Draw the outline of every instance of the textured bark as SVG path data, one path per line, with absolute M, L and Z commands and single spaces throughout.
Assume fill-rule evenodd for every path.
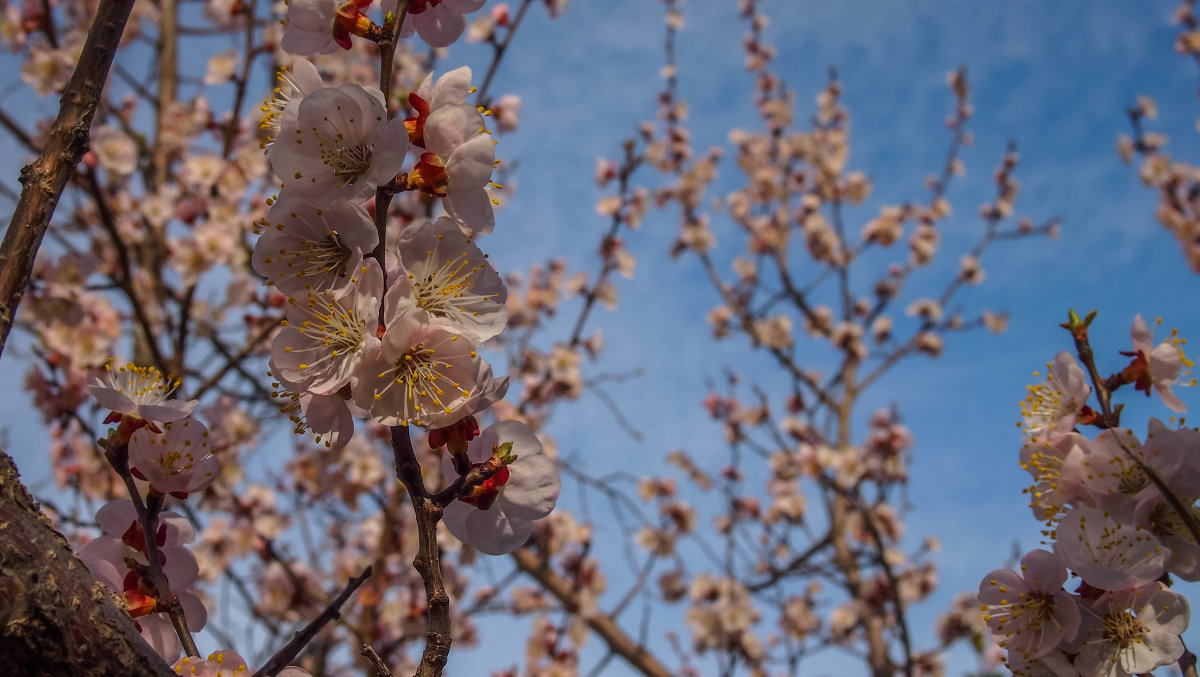
M 60 676 L 166 676 L 175 674 L 136 631 L 129 616 L 116 604 L 115 596 L 86 569 L 63 536 L 54 530 L 26 490 L 10 457 L 0 450 L 0 674 L 11 677 Z

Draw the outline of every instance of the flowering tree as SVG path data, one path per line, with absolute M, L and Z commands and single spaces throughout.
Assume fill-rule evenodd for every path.
M 495 270 L 484 251 L 504 234 L 503 204 L 517 199 L 501 137 L 518 126 L 520 98 L 490 91 L 527 13 L 563 11 L 558 0 L 486 6 L 483 0 L 204 2 L 5 5 L 3 33 L 35 93 L 61 98 L 59 117 L 47 126 L 3 112 L 0 121 L 36 160 L 26 167 L 0 256 L 0 351 L 15 326 L 30 342 L 26 385 L 51 432 L 55 490 L 33 500 L 8 456 L 0 453 L 0 667 L 13 674 L 442 674 L 453 649 L 484 643 L 494 675 L 595 673 L 617 660 L 640 675 L 802 673 L 807 661 L 843 651 L 873 676 L 939 674 L 947 648 L 962 641 L 995 665 L 1001 647 L 1014 674 L 1133 675 L 1171 664 L 1195 672 L 1180 637 L 1189 622 L 1187 599 L 1168 584 L 1197 577 L 1195 431 L 1152 420 L 1145 441 L 1123 427 L 1111 393 L 1130 385 L 1183 412 L 1175 386 L 1189 363 L 1176 336 L 1158 344 L 1139 315 L 1126 367 L 1101 378 L 1088 333 L 1092 315 L 1067 322 L 1079 361 L 1063 352 L 1024 403 L 1022 466 L 1032 474 L 1031 508 L 1047 525 L 1048 550 L 1033 550 L 956 600 L 934 629 L 915 629 L 910 611 L 937 588 L 936 538 L 910 548 L 903 536 L 913 438 L 896 406 L 864 415 L 859 405 L 902 362 L 937 358 L 958 333 L 1006 328 L 1004 312 L 967 308 L 962 291 L 985 282 L 984 258 L 995 246 L 1058 234 L 1058 219 L 1017 218 L 1016 147 L 999 157 L 992 198 L 979 210 L 974 237 L 947 278 L 932 281 L 973 112 L 965 69 L 948 76 L 946 156 L 919 196 L 866 213 L 873 181 L 850 163 L 850 116 L 832 72 L 808 123 L 798 123 L 798 98 L 777 71 L 764 7 L 756 0 L 738 2 L 755 119 L 729 133 L 737 180 L 717 188 L 723 149 L 694 150 L 676 53 L 683 3 L 663 0 L 664 76 L 657 117 L 595 168 L 605 220 L 594 274 L 555 259 L 521 274 Z M 679 450 L 668 455 L 679 477 L 596 473 L 559 451 L 548 425 L 571 415 L 570 401 L 626 375 L 605 352 L 592 310 L 617 304 L 615 274 L 633 275 L 636 232 L 655 209 L 679 222 L 670 256 L 711 283 L 713 337 L 746 346 L 770 365 L 764 376 L 732 366 L 701 403 L 722 434 L 726 460 L 716 465 Z M 485 72 L 458 65 L 444 50 L 464 37 L 488 48 Z M 208 60 L 202 82 L 190 82 L 181 54 Z M 497 614 L 523 623 L 496 629 L 479 620 Z M 614 430 L 637 435 L 613 401 Z M 233 88 L 229 102 L 209 93 L 219 85 Z M 1137 151 L 1154 154 L 1138 127 Z M 213 35 L 238 47 L 212 50 Z M 640 600 L 642 619 L 624 613 Z

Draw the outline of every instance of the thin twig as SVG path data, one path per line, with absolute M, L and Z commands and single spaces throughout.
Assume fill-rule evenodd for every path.
M 372 569 L 369 565 L 359 575 L 348 582 L 342 592 L 312 621 L 296 634 L 294 638 L 278 651 L 253 677 L 272 677 L 288 665 L 321 630 L 330 621 L 340 618 L 340 609 L 355 591 L 372 573 Z
M 367 644 L 363 644 L 361 648 L 360 653 L 371 663 L 378 673 L 379 677 L 392 677 L 392 674 L 387 665 L 371 646 Z

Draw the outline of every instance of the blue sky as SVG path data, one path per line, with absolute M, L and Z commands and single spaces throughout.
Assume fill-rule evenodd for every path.
M 1124 111 L 1139 93 L 1156 97 L 1162 116 L 1152 127 L 1170 134 L 1172 154 L 1199 159 L 1196 65 L 1172 52 L 1171 2 L 976 2 L 969 0 L 768 0 L 763 7 L 773 17 L 766 38 L 780 49 L 776 69 L 797 95 L 799 120 L 808 117 L 830 66 L 838 67 L 851 117 L 851 166 L 872 176 L 876 190 L 865 208 L 849 213 L 853 233 L 884 204 L 923 199 L 922 177 L 939 169 L 948 138 L 940 122 L 953 104 L 944 84 L 946 72 L 966 64 L 972 85 L 976 144 L 962 152 L 969 173 L 948 192 L 955 214 L 944 226 L 942 264 L 914 279 L 912 290 L 937 289 L 981 229 L 975 210 L 992 195 L 991 175 L 1009 138 L 1020 146 L 1018 215 L 1065 218 L 1062 239 L 999 244 L 985 256 L 986 282 L 959 295 L 966 307 L 1013 311 L 1011 330 L 1002 336 L 974 333 L 950 339 L 941 360 L 911 360 L 872 390 L 857 411 L 863 419 L 877 407 L 897 403 L 916 439 L 907 532 L 913 544 L 929 533 L 942 539 L 940 592 L 912 616 L 919 645 L 929 645 L 933 620 L 952 596 L 1007 560 L 1014 542 L 1034 548 L 1040 533 L 1020 492 L 1027 480 L 1017 466 L 1019 402 L 1032 373 L 1070 343 L 1058 325 L 1070 307 L 1101 311 L 1092 333 L 1109 369 L 1121 367 L 1116 351 L 1128 348 L 1128 326 L 1137 312 L 1197 338 L 1196 284 L 1171 237 L 1153 218 L 1154 196 L 1113 153 L 1115 136 L 1128 128 Z M 497 218 L 496 234 L 481 243 L 501 270 L 521 270 L 548 257 L 566 256 L 574 267 L 595 270 L 590 257 L 607 222 L 593 210 L 600 193 L 590 179 L 597 156 L 614 157 L 639 122 L 653 119 L 662 55 L 661 5 L 641 0 L 575 1 L 555 23 L 532 10 L 491 91 L 518 93 L 523 98 L 522 130 L 502 140 L 498 156 L 519 161 L 517 198 Z M 591 373 L 645 370 L 641 379 L 607 388 L 645 440 L 623 438 L 607 410 L 591 393 L 560 411 L 552 428 L 562 454 L 577 457 L 597 474 L 630 467 L 666 474 L 665 452 L 683 447 L 700 460 L 723 465 L 727 454 L 700 405 L 707 382 L 719 382 L 725 365 L 766 383 L 779 382 L 769 363 L 739 339 L 713 345 L 703 316 L 717 301 L 694 260 L 665 257 L 677 227 L 674 213 L 659 213 L 626 240 L 639 262 L 634 281 L 617 281 L 622 303 L 617 313 L 599 312 L 591 326 L 604 330 L 608 353 Z M 680 93 L 691 105 L 690 125 L 696 150 L 724 144 L 730 127 L 757 128 L 742 65 L 742 25 L 731 1 L 693 0 L 684 6 L 686 27 L 679 37 Z M 31 425 L 24 394 L 8 388 L 0 396 L 18 464 L 34 481 L 44 476 L 45 435 Z M 723 261 L 743 251 L 738 234 L 717 218 L 715 227 Z M 1141 431 L 1146 417 L 1168 412 L 1132 396 L 1126 422 Z M 441 64 L 485 66 L 480 48 L 455 47 Z M 479 651 L 454 654 L 450 668 L 495 664 Z M 736 168 L 727 155 L 718 190 L 734 187 Z M 22 374 L 8 351 L 0 373 L 12 383 Z M 813 665 L 801 674 L 852 674 L 835 665 Z M 961 652 L 953 654 L 950 675 L 973 667 Z M 670 611 L 654 628 L 681 627 Z M 622 575 L 614 568 L 609 586 L 620 591 Z M 1200 399 L 1185 390 L 1184 402 L 1200 408 Z M 614 662 L 604 674 L 627 674 Z

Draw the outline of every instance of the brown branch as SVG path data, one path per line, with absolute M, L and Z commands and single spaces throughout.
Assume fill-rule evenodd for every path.
M 391 672 L 386 663 L 370 645 L 363 644 L 361 648 L 360 652 L 372 665 L 378 673 L 380 677 L 393 677 Z
M 452 641 L 449 599 L 444 583 L 437 540 L 437 525 L 442 516 L 442 508 L 426 489 L 411 442 L 408 427 L 394 425 L 391 429 L 392 444 L 395 457 L 396 475 L 408 491 L 414 511 L 418 532 L 418 551 L 412 565 L 422 579 L 426 597 L 426 642 L 415 677 L 440 677 L 447 660 Z
M 113 443 L 104 452 L 105 458 L 123 481 L 125 485 L 141 526 L 146 558 L 148 563 L 143 577 L 155 590 L 156 606 L 162 606 L 167 614 L 187 656 L 198 656 L 199 652 L 187 624 L 185 613 L 177 596 L 171 589 L 162 567 L 163 559 L 159 554 L 156 532 L 158 512 L 162 506 L 161 497 L 152 496 L 145 503 L 131 473 L 128 458 L 128 443 Z
M 599 635 L 611 652 L 621 657 L 631 666 L 648 677 L 671 677 L 672 673 L 652 654 L 632 638 L 607 614 L 580 616 L 592 631 Z M 580 608 L 572 584 L 552 570 L 546 561 L 527 548 L 520 548 L 511 554 L 518 568 L 535 579 L 542 588 L 554 596 L 570 614 L 579 614 Z
M 59 114 L 47 138 L 45 147 L 37 160 L 21 170 L 20 178 L 23 188 L 0 249 L 0 355 L 15 320 L 16 311 L 29 279 L 35 257 L 59 199 L 77 164 L 89 147 L 90 128 L 108 73 L 133 4 L 133 0 L 101 0 L 93 24 L 79 58 L 77 67 L 63 92 Z
M 326 624 L 340 617 L 340 609 L 350 597 L 372 573 L 372 567 L 368 566 L 359 575 L 348 582 L 343 590 L 318 616 L 295 635 L 293 639 L 272 656 L 264 666 L 255 673 L 253 677 L 272 677 L 288 665 L 323 628 Z

